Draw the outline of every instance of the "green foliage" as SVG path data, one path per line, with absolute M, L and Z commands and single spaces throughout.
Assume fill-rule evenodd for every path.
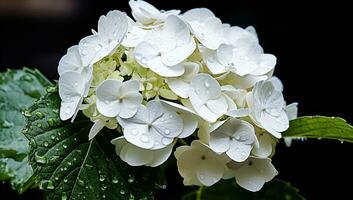
M 353 142 L 353 127 L 347 123 L 344 119 L 336 117 L 312 116 L 307 116 L 305 117 L 300 117 L 297 119 L 290 121 L 290 125 L 289 129 L 281 134 L 285 137 L 299 137 L 316 138 L 331 139 L 335 139 L 348 142 Z
M 34 171 L 35 180 L 39 185 L 40 188 L 47 191 L 48 199 L 153 199 L 153 194 L 156 169 L 141 167 L 130 167 L 126 164 L 115 154 L 114 146 L 109 143 L 113 137 L 117 137 L 116 131 L 103 130 L 97 137 L 88 142 L 88 134 L 92 124 L 89 120 L 78 117 L 74 123 L 67 121 L 61 121 L 59 115 L 60 99 L 55 88 L 51 88 L 51 91 L 39 101 L 34 104 L 27 112 L 27 119 L 28 123 L 25 130 L 25 134 L 30 140 L 30 154 L 29 159 Z
M 234 179 L 231 180 L 221 181 L 213 186 L 211 187 L 203 187 L 198 190 L 189 193 L 184 195 L 183 200 L 215 200 L 213 199 L 222 200 L 270 200 L 304 200 L 304 198 L 298 193 L 298 189 L 295 188 L 288 183 L 280 180 L 274 180 L 268 183 L 258 192 L 253 193 L 246 190 L 242 188 L 235 183 Z
M 33 101 L 37 99 L 46 93 L 45 88 L 52 84 L 38 71 L 25 68 L 22 70 L 10 70 L 0 73 L 0 180 L 10 180 L 13 188 L 20 193 L 26 190 L 32 183 L 30 178 L 33 172 L 31 167 L 28 164 L 27 154 L 29 149 L 28 141 L 21 131 L 25 124 L 25 119 L 22 112 L 33 103 Z

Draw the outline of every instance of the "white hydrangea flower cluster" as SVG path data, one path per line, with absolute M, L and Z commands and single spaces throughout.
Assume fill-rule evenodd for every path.
M 235 178 L 239 185 L 251 191 L 257 191 L 278 173 L 271 163 L 271 158 L 277 141 L 289 125 L 289 120 L 296 117 L 296 104 L 286 105 L 282 93 L 283 87 L 278 78 L 272 76 L 276 62 L 275 55 L 265 53 L 259 43 L 254 27 L 241 28 L 224 23 L 206 8 L 198 8 L 182 13 L 178 10 L 161 11 L 146 2 L 130 0 L 130 4 L 134 20 L 124 13 L 114 10 L 100 17 L 97 31 L 92 30 L 92 34 L 82 39 L 77 46 L 70 47 L 60 61 L 58 69 L 59 75 L 59 91 L 61 102 L 60 116 L 62 120 L 74 119 L 78 111 L 82 110 L 94 123 L 89 134 L 89 139 L 93 138 L 105 127 L 122 132 L 121 136 L 111 141 L 116 148 L 117 155 L 131 166 L 158 166 L 165 162 L 172 153 L 174 147 L 178 141 L 185 144 L 184 138 L 192 144 L 180 146 L 174 151 L 179 171 L 186 185 L 201 185 L 210 186 L 222 179 Z

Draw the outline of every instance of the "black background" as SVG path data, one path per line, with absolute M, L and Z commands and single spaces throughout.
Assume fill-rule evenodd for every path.
M 284 95 L 287 102 L 299 102 L 299 115 L 315 115 L 340 116 L 346 119 L 349 123 L 353 123 L 351 90 L 352 82 L 350 56 L 351 51 L 348 44 L 347 31 L 349 24 L 344 24 L 344 20 L 348 19 L 338 2 L 329 2 L 324 5 L 322 1 L 315 2 L 298 0 L 294 1 L 267 1 L 261 0 L 235 1 L 227 0 L 207 1 L 203 0 L 191 1 L 159 1 L 155 0 L 150 2 L 160 9 L 180 9 L 184 11 L 196 7 L 208 7 L 224 22 L 243 27 L 253 25 L 257 30 L 262 45 L 266 52 L 276 55 L 278 59 L 275 73 L 283 82 L 285 87 Z M 112 0 L 108 1 L 98 1 L 76 0 L 77 6 L 75 12 L 67 16 L 61 17 L 50 16 L 46 17 L 22 15 L 0 14 L 0 70 L 25 66 L 38 68 L 51 79 L 57 79 L 58 75 L 56 71 L 58 61 L 65 53 L 67 48 L 77 43 L 83 37 L 89 34 L 91 27 L 95 29 L 99 16 L 106 13 L 110 10 L 116 9 L 130 13 L 127 1 Z M 273 162 L 279 172 L 279 178 L 289 181 L 295 186 L 299 188 L 302 195 L 309 199 L 326 199 L 330 197 L 337 199 L 345 199 L 350 196 L 352 188 L 352 173 L 353 165 L 352 161 L 353 144 L 341 143 L 337 141 L 317 140 L 308 140 L 304 142 L 294 142 L 291 148 L 286 148 L 282 142 L 278 145 Z M 170 169 L 169 174 L 169 184 L 166 190 L 160 192 L 157 199 L 180 199 L 181 179 L 177 173 L 176 169 Z M 8 184 L 3 183 L 0 187 L 0 195 L 10 195 L 5 199 L 33 199 L 40 194 L 36 191 L 30 191 L 18 198 L 14 192 L 10 192 Z

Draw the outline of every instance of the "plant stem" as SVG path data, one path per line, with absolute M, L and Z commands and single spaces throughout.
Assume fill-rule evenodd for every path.
M 200 186 L 198 190 L 196 192 L 196 200 L 201 200 L 202 190 L 203 190 L 203 186 Z

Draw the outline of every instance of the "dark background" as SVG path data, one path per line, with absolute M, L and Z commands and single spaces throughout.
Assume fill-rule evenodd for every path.
M 224 22 L 243 27 L 253 25 L 257 30 L 262 45 L 266 52 L 276 55 L 278 59 L 275 73 L 283 82 L 285 87 L 284 95 L 287 102 L 299 102 L 299 115 L 316 115 L 339 116 L 345 118 L 349 123 L 353 123 L 351 89 L 352 84 L 351 67 L 349 54 L 351 50 L 342 47 L 349 47 L 346 34 L 348 26 L 340 25 L 348 18 L 340 7 L 339 2 L 329 2 L 325 4 L 321 1 L 316 2 L 298 0 L 294 1 L 234 0 L 221 0 L 213 1 L 199 0 L 159 1 L 155 0 L 150 2 L 160 9 L 180 9 L 184 11 L 196 7 L 208 7 Z M 0 70 L 24 66 L 39 68 L 49 79 L 57 79 L 57 63 L 68 47 L 78 43 L 81 38 L 89 34 L 91 28 L 96 28 L 99 15 L 106 14 L 109 10 L 116 9 L 130 13 L 130 9 L 126 0 L 97 1 L 87 0 L 63 0 L 61 4 L 55 5 L 39 3 L 43 7 L 37 9 L 32 5 L 31 9 L 26 8 L 21 0 L 0 0 Z M 278 145 L 273 162 L 279 173 L 279 178 L 289 181 L 295 186 L 299 188 L 302 195 L 309 199 L 326 199 L 332 197 L 336 199 L 345 199 L 350 196 L 352 188 L 352 173 L 353 165 L 352 160 L 353 144 L 341 143 L 337 141 L 317 140 L 308 140 L 304 142 L 294 142 L 290 148 L 286 148 L 282 142 Z M 160 192 L 157 199 L 180 199 L 181 179 L 175 169 L 170 169 L 169 174 L 170 179 L 167 189 Z M 38 191 L 30 191 L 18 198 L 14 192 L 10 192 L 8 184 L 2 183 L 0 187 L 0 195 L 8 194 L 7 199 L 34 199 L 35 195 L 39 195 Z M 19 6 L 14 6 L 9 4 L 17 2 Z M 42 0 L 48 2 L 56 2 L 49 0 Z M 32 0 L 38 3 L 40 0 Z

